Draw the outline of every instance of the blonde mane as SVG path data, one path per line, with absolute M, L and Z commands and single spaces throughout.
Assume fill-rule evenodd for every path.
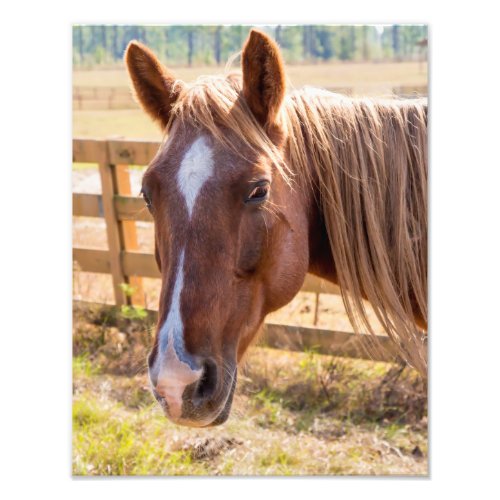
M 347 312 L 355 330 L 373 332 L 363 301 L 367 299 L 373 307 L 377 317 L 389 336 L 399 345 L 402 357 L 424 374 L 427 366 L 426 343 L 415 323 L 416 317 L 422 327 L 427 324 L 427 104 L 420 100 L 387 100 L 351 99 L 327 92 L 308 89 L 293 92 L 285 99 L 279 119 L 286 138 L 285 157 L 257 122 L 241 95 L 241 81 L 235 76 L 202 78 L 180 90 L 180 96 L 173 108 L 168 131 L 175 118 L 199 126 L 236 153 L 241 154 L 241 143 L 254 152 L 269 157 L 287 182 L 309 188 L 315 195 L 324 220 L 339 284 Z
M 312 186 L 312 192 L 318 193 L 338 280 L 347 312 L 356 331 L 366 330 L 373 333 L 362 299 L 368 299 L 385 330 L 400 347 L 403 357 L 422 372 L 426 371 L 426 349 L 415 323 L 416 316 L 422 325 L 427 323 L 427 105 L 421 101 L 350 99 L 331 94 L 302 91 L 291 95 L 286 106 L 290 168 Z

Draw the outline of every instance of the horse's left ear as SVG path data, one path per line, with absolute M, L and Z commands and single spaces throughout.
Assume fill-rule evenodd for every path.
M 268 127 L 274 124 L 283 101 L 286 89 L 284 67 L 278 45 L 267 35 L 257 30 L 253 29 L 250 33 L 242 52 L 243 94 L 251 110 L 261 125 Z

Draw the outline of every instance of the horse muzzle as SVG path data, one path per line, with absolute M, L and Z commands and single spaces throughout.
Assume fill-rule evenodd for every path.
M 193 369 L 189 367 L 170 364 L 159 370 L 157 375 L 150 369 L 150 376 L 153 394 L 169 419 L 177 424 L 195 427 L 202 427 L 222 424 L 229 417 L 237 376 L 236 364 L 232 369 L 220 370 L 212 359 L 208 358 L 199 363 L 199 368 Z

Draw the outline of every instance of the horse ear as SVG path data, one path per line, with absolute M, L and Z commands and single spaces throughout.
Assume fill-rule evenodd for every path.
M 264 126 L 269 126 L 274 124 L 285 95 L 286 89 L 284 67 L 278 45 L 267 35 L 253 28 L 243 49 L 242 56 L 243 88 L 243 95 L 256 118 Z
M 159 61 L 155 55 L 149 48 L 134 40 L 130 42 L 125 52 L 124 59 L 133 85 L 133 89 L 137 100 L 154 121 L 158 121 L 164 130 L 169 120 L 171 110 L 181 91 L 182 85 Z

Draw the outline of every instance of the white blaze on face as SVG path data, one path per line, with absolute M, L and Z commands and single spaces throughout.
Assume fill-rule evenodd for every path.
M 195 203 L 201 189 L 205 183 L 213 174 L 214 165 L 212 149 L 208 143 L 208 140 L 203 136 L 197 138 L 186 153 L 181 163 L 177 176 L 177 180 L 179 189 L 184 196 L 190 218 L 191 218 Z
M 168 342 L 170 337 L 176 338 L 182 342 L 182 348 L 183 346 L 183 340 L 182 336 L 183 332 L 183 326 L 180 308 L 180 300 L 183 287 L 184 267 L 184 250 L 182 250 L 178 262 L 175 282 L 170 305 L 170 308 L 166 319 L 160 330 L 159 345 L 160 355 L 166 351 Z
M 168 404 L 170 416 L 175 419 L 180 417 L 182 412 L 182 395 L 185 387 L 199 379 L 202 374 L 202 369 L 192 369 L 184 351 L 183 326 L 181 311 L 181 299 L 184 277 L 184 247 L 179 256 L 174 287 L 169 312 L 159 334 L 159 346 L 158 355 L 152 371 L 153 378 L 157 378 L 156 391 L 164 397 Z M 213 174 L 214 166 L 212 150 L 206 138 L 202 136 L 195 140 L 185 154 L 182 161 L 177 174 L 177 186 L 184 197 L 190 220 L 192 215 L 198 196 L 204 184 Z

